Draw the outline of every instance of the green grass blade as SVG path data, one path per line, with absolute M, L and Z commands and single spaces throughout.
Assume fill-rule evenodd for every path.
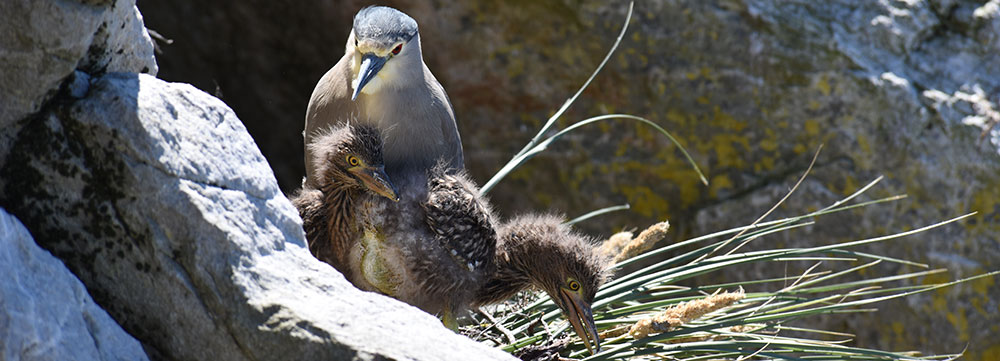
M 626 17 L 619 35 L 614 43 L 602 61 L 590 76 L 575 94 L 569 98 L 564 103 L 546 122 L 543 126 L 522 150 L 519 152 L 486 183 L 480 188 L 480 194 L 486 195 L 496 184 L 524 162 L 523 161 L 527 159 L 517 160 L 526 152 L 537 144 L 544 135 L 576 100 L 584 91 L 596 77 L 611 58 L 623 39 L 627 31 L 633 11 L 634 4 L 630 2 Z
M 607 207 L 592 211 L 566 222 L 567 225 L 572 225 L 589 219 L 595 217 L 609 213 L 624 210 L 630 209 L 630 205 L 626 203 L 621 205 Z

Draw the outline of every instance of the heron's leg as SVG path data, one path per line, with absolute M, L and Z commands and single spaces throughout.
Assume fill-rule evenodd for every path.
M 445 306 L 440 316 L 441 320 L 445 327 L 457 333 L 459 332 L 459 329 L 457 319 L 451 306 Z

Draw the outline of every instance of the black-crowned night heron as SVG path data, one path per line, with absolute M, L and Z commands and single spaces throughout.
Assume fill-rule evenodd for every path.
M 607 280 L 610 259 L 599 253 L 591 240 L 574 232 L 558 217 L 550 215 L 526 215 L 514 219 L 500 226 L 496 254 L 496 270 L 487 282 L 480 287 L 473 304 L 477 306 L 501 302 L 510 298 L 519 292 L 533 286 L 545 291 L 561 310 L 591 353 L 600 349 L 600 342 L 592 312 L 591 305 L 599 288 Z
M 362 289 L 383 293 L 440 316 L 448 327 L 456 328 L 455 316 L 470 305 L 475 292 L 492 273 L 495 256 L 496 232 L 492 215 L 487 202 L 479 196 L 477 187 L 462 173 L 454 171 L 443 165 L 426 170 L 412 170 L 393 180 L 398 193 L 389 185 L 380 186 L 379 177 L 359 178 L 357 174 L 368 175 L 369 171 L 351 171 L 355 161 L 348 157 L 355 156 L 360 167 L 376 164 L 376 171 L 381 169 L 374 150 L 361 154 L 343 151 L 354 143 L 377 144 L 378 131 L 369 126 L 345 125 L 315 139 L 310 146 L 317 175 L 317 188 L 306 185 L 291 201 L 300 211 L 311 250 L 317 257 L 338 269 L 356 286 Z
M 347 41 L 345 54 L 317 83 L 307 109 L 304 134 L 305 145 L 312 143 L 317 131 L 353 118 L 377 127 L 385 138 L 383 153 L 388 174 L 393 177 L 411 169 L 428 170 L 442 158 L 450 168 L 459 169 L 463 168 L 463 152 L 452 106 L 443 88 L 423 62 L 420 37 L 417 24 L 411 17 L 397 10 L 386 7 L 367 7 L 358 12 L 354 19 L 353 28 Z M 311 151 L 307 146 L 305 150 L 306 172 L 306 184 L 315 186 L 316 170 L 313 165 Z

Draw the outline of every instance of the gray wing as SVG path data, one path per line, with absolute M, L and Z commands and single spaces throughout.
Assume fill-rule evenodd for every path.
M 478 189 L 462 174 L 446 174 L 440 166 L 434 169 L 428 183 L 428 199 L 425 205 L 426 221 L 436 240 L 451 256 L 455 262 L 471 271 L 483 270 L 492 267 L 496 249 L 496 230 L 492 213 L 487 202 L 478 195 Z
M 464 169 L 464 156 L 460 133 L 459 133 L 453 107 L 447 94 L 443 87 L 425 65 L 424 70 L 426 78 L 432 80 L 427 83 L 434 97 L 441 100 L 441 104 L 435 109 L 441 113 L 437 116 L 441 121 L 440 125 L 445 149 L 443 156 L 447 159 L 449 167 L 456 170 Z
M 343 114 L 358 114 L 358 104 L 350 99 L 351 84 L 350 65 L 354 53 L 347 53 L 319 80 L 311 96 L 306 112 L 303 136 L 305 147 L 304 151 L 306 172 L 305 186 L 315 187 L 315 169 L 312 159 L 313 155 L 308 146 L 316 135 L 322 130 L 336 124 L 339 125 L 351 119 Z

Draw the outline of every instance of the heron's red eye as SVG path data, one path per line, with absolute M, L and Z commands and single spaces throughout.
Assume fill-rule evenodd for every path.
M 392 51 L 392 52 L 394 55 L 398 55 L 401 51 L 402 48 L 402 44 L 398 44 Z

